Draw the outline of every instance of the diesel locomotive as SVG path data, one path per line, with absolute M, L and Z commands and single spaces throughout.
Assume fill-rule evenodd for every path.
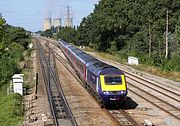
M 62 40 L 58 40 L 58 45 L 72 66 L 80 78 L 84 83 L 85 87 L 90 90 L 91 94 L 92 94 L 104 105 L 118 105 L 123 104 L 127 95 L 127 88 L 125 76 L 123 72 L 117 68 L 107 64 L 95 58 L 79 49 L 73 45 L 66 42 Z

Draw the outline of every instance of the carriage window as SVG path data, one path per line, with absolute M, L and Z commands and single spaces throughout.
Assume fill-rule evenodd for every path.
M 106 76 L 104 77 L 105 81 L 105 84 L 108 85 L 117 85 L 122 84 L 122 81 L 121 76 Z

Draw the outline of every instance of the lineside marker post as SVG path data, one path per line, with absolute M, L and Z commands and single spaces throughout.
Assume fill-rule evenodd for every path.
M 29 107 L 28 107 L 30 111 L 30 101 L 29 99 L 28 104 Z
M 37 99 L 37 92 L 38 80 L 38 73 L 36 73 L 36 77 L 35 90 L 35 99 Z

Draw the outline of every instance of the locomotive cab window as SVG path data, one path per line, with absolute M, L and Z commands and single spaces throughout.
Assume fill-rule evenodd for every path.
M 106 86 L 107 85 L 118 85 L 122 84 L 122 81 L 121 76 L 105 76 L 104 78 Z

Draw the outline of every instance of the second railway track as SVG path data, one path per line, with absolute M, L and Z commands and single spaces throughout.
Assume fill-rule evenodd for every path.
M 49 49 L 48 59 L 43 48 L 38 39 L 37 40 L 37 46 L 38 54 L 40 58 L 41 68 L 43 72 L 43 75 L 47 91 L 49 102 L 51 108 L 51 112 L 54 120 L 54 125 L 57 126 L 76 126 L 77 124 L 74 118 L 70 109 L 60 85 L 57 75 L 56 69 L 56 65 L 54 60 L 54 56 L 51 50 Z

